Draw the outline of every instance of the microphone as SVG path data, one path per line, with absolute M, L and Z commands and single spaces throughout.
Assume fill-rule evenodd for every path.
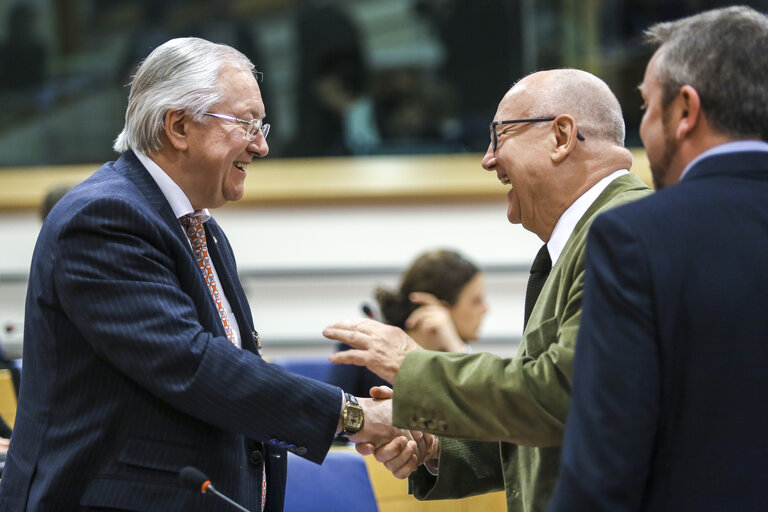
M 186 466 L 180 471 L 179 476 L 181 482 L 186 486 L 204 494 L 209 492 L 242 512 L 249 512 L 249 511 L 215 489 L 206 475 L 196 468 L 190 466 Z

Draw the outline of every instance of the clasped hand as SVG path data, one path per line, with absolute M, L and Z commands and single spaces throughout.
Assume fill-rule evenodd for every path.
M 364 410 L 365 420 L 362 430 L 349 439 L 355 443 L 358 452 L 364 455 L 372 455 L 399 479 L 404 479 L 420 465 L 426 461 L 437 458 L 439 450 L 439 441 L 437 436 L 416 431 L 402 430 L 392 426 L 392 399 L 393 394 L 390 388 L 382 386 L 371 388 L 371 398 L 360 398 L 359 401 Z

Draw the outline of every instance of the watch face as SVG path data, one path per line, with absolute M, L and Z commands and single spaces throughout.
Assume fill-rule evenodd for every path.
M 363 427 L 364 417 L 363 410 L 359 405 L 348 403 L 345 409 L 344 420 L 344 428 L 345 432 L 355 434 Z

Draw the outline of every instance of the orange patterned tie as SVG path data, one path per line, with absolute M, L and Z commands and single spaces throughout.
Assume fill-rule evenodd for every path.
M 192 245 L 193 252 L 216 306 L 227 336 L 230 342 L 234 343 L 234 340 L 227 313 L 222 302 L 220 293 L 214 278 L 213 270 L 207 246 L 205 231 L 202 222 L 198 216 L 185 215 L 180 220 Z
M 232 332 L 227 313 L 224 307 L 214 278 L 211 260 L 208 251 L 204 227 L 202 222 L 198 216 L 186 215 L 179 219 L 191 243 L 194 254 L 218 311 L 227 336 L 230 342 L 234 343 Z M 265 466 L 263 463 L 262 468 L 262 490 L 261 511 L 263 512 L 265 508 L 266 498 L 266 477 Z

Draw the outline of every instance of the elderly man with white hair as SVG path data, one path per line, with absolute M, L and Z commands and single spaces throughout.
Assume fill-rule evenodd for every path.
M 114 146 L 123 155 L 105 165 L 58 202 L 45 221 L 35 249 L 29 279 L 24 338 L 24 374 L 13 436 L 0 487 L 0 510 L 52 512 L 94 510 L 173 511 L 223 510 L 214 497 L 180 485 L 179 471 L 191 465 L 206 473 L 218 490 L 253 511 L 282 511 L 287 450 L 320 464 L 338 431 L 380 444 L 401 432 L 391 428 L 389 403 L 354 398 L 338 388 L 289 373 L 261 359 L 259 341 L 229 241 L 208 210 L 242 198 L 248 166 L 254 158 L 268 155 L 266 110 L 249 60 L 233 48 L 194 38 L 173 39 L 154 50 L 140 66 L 131 86 L 125 125 Z

